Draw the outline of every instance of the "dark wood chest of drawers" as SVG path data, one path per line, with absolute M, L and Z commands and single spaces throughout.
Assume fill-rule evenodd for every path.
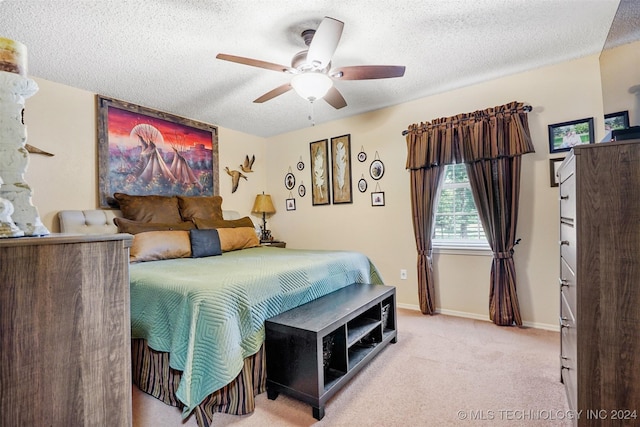
M 560 199 L 560 301 L 561 351 L 561 377 L 566 388 L 570 409 L 583 411 L 577 425 L 638 425 L 640 421 L 640 141 L 583 145 L 574 148 L 558 169 Z

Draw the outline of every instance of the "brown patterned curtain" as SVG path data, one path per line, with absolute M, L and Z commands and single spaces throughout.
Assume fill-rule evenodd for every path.
M 435 314 L 435 294 L 433 274 L 431 239 L 435 223 L 435 216 L 431 213 L 436 211 L 438 203 L 444 167 L 435 166 L 430 168 L 422 168 L 411 171 L 411 186 L 412 216 L 418 256 L 417 267 L 419 302 L 423 314 Z
M 435 298 L 431 252 L 431 241 L 443 167 L 448 164 L 466 162 L 473 196 L 489 243 L 494 254 L 490 282 L 490 316 L 492 321 L 499 325 L 522 324 L 516 292 L 516 276 L 513 258 L 517 220 L 521 162 L 520 156 L 534 151 L 530 135 L 526 113 L 530 109 L 517 101 L 505 105 L 409 126 L 407 133 L 407 145 L 408 153 L 406 166 L 411 176 L 412 209 L 414 230 L 418 252 L 418 279 L 420 306 L 423 313 L 433 315 Z M 432 168 L 437 171 L 428 173 Z

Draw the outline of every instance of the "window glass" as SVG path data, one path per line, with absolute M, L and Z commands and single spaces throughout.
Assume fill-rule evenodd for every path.
M 468 242 L 471 247 L 480 244 L 487 245 L 486 237 L 479 218 L 472 194 L 464 163 L 446 166 L 436 218 L 433 239 L 434 245 L 448 241 L 452 241 L 458 244 Z

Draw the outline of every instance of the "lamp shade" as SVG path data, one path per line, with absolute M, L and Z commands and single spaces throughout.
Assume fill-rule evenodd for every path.
M 327 74 L 316 72 L 307 72 L 295 75 L 291 81 L 291 85 L 298 94 L 303 98 L 312 101 L 319 99 L 325 96 L 329 89 L 333 86 L 333 82 Z
M 257 194 L 252 210 L 252 213 L 268 214 L 272 214 L 276 212 L 275 208 L 272 201 L 270 194 Z

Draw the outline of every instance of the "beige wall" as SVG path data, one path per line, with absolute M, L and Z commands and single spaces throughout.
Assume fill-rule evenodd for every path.
M 82 209 L 95 208 L 97 204 L 97 154 L 95 97 L 91 93 L 62 85 L 35 78 L 40 89 L 36 94 L 26 100 L 24 118 L 27 129 L 28 143 L 53 154 L 54 158 L 40 155 L 31 155 L 25 179 L 32 189 L 32 202 L 37 207 L 44 225 L 51 231 L 57 231 L 57 224 L 54 225 L 56 212 L 63 209 Z
M 411 221 L 408 173 L 405 169 L 406 143 L 401 133 L 409 124 L 486 108 L 516 100 L 534 106 L 528 120 L 537 153 L 524 156 L 518 234 L 522 241 L 516 248 L 515 258 L 518 271 L 518 292 L 524 320 L 530 325 L 556 328 L 558 311 L 557 188 L 550 188 L 547 134 L 547 124 L 595 116 L 597 141 L 603 134 L 603 115 L 598 58 L 594 56 L 499 79 L 377 111 L 265 139 L 220 127 L 220 186 L 225 208 L 248 214 L 256 194 L 263 191 L 272 193 L 277 212 L 269 221 L 269 228 L 291 248 L 345 249 L 362 251 L 372 259 L 388 284 L 397 286 L 398 302 L 407 307 L 417 307 L 416 254 Z M 55 213 L 63 209 L 91 209 L 97 206 L 96 123 L 94 94 L 36 78 L 41 90 L 27 101 L 25 117 L 31 144 L 56 154 L 51 158 L 32 155 L 26 179 L 34 190 L 33 200 L 46 225 L 56 232 Z M 488 319 L 488 306 L 490 257 L 439 254 L 435 257 L 437 306 L 441 312 Z M 345 134 L 351 134 L 352 158 L 353 204 L 312 206 L 309 142 Z M 246 154 L 256 154 L 255 172 L 231 195 L 229 178 L 223 168 L 238 165 Z M 370 194 L 376 183 L 368 176 L 368 165 L 377 152 L 385 167 L 384 177 L 378 182 L 386 197 L 386 207 L 371 207 Z M 307 195 L 301 199 L 294 190 L 297 207 L 296 211 L 285 211 L 285 200 L 290 194 L 284 187 L 284 176 L 290 169 L 307 190 Z M 366 193 L 358 192 L 356 185 L 362 174 L 370 185 Z M 369 159 L 361 164 L 355 157 L 363 146 Z M 408 280 L 399 280 L 399 269 L 408 269 Z M 302 157 L 306 168 L 299 172 L 295 166 Z
M 627 110 L 629 114 L 630 126 L 640 126 L 640 72 L 640 41 L 626 44 L 613 49 L 603 51 L 600 57 L 600 63 L 602 78 L 602 85 L 604 109 L 605 114 L 613 113 Z
M 516 100 L 533 106 L 529 121 L 536 152 L 523 157 L 523 167 L 518 235 L 523 240 L 516 248 L 515 258 L 518 271 L 518 291 L 523 317 L 528 324 L 556 328 L 558 312 L 558 202 L 557 188 L 550 188 L 547 124 L 595 116 L 597 135 L 603 135 L 602 104 L 598 56 L 591 57 L 491 81 L 370 113 L 304 129 L 269 139 L 267 155 L 269 164 L 268 185 L 279 210 L 271 222 L 274 234 L 287 241 L 289 247 L 337 248 L 358 250 L 368 255 L 380 269 L 386 283 L 397 286 L 398 302 L 407 306 L 417 306 L 416 252 L 411 221 L 409 177 L 405 169 L 406 143 L 401 133 L 409 124 L 500 105 Z M 442 312 L 464 314 L 480 318 L 488 318 L 490 256 L 435 255 L 437 306 Z M 311 206 L 311 177 L 309 169 L 309 142 L 344 134 L 351 134 L 353 179 L 354 185 L 363 174 L 369 183 L 369 189 L 363 195 L 354 187 L 352 205 Z M 368 176 L 368 166 L 376 151 L 384 163 L 385 173 L 379 184 L 386 198 L 386 207 L 370 207 L 370 194 L 376 183 Z M 284 204 L 289 192 L 284 188 L 283 179 L 290 167 L 298 180 L 303 181 L 309 192 L 303 199 L 296 196 L 297 207 L 296 211 L 285 211 Z M 362 145 L 369 158 L 361 164 L 354 158 Z M 294 167 L 301 156 L 308 167 L 299 173 Z M 399 280 L 400 269 L 408 269 L 408 280 Z

